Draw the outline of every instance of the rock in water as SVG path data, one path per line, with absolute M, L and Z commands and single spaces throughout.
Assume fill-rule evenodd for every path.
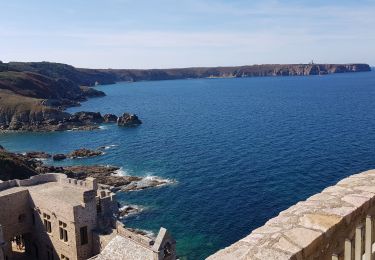
M 33 159 L 46 159 L 51 158 L 51 155 L 47 153 L 43 152 L 38 152 L 32 151 L 34 152 L 27 152 L 25 156 L 28 158 Z
M 91 150 L 83 148 L 74 151 L 69 154 L 68 155 L 69 158 L 74 158 L 72 159 L 78 158 L 82 158 L 98 156 L 103 154 L 103 152 L 101 151 L 95 150 Z
M 138 213 L 142 211 L 142 208 L 138 207 L 140 206 L 132 205 L 125 205 L 119 209 L 119 215 L 120 219 L 126 217 L 130 215 L 133 215 Z
M 92 123 L 99 124 L 103 122 L 103 118 L 99 112 L 87 112 L 83 111 L 81 112 L 77 112 L 70 117 L 69 120 L 70 122 L 74 122 L 87 123 L 85 124 Z
M 116 115 L 112 114 L 105 114 L 103 117 L 105 123 L 116 123 L 118 119 L 118 117 Z
M 132 127 L 137 126 L 141 124 L 142 124 L 141 120 L 139 119 L 137 115 L 133 114 L 125 113 L 123 115 L 118 118 L 117 123 L 120 126 Z
M 67 158 L 65 154 L 56 154 L 52 156 L 53 160 L 58 161 L 63 160 Z

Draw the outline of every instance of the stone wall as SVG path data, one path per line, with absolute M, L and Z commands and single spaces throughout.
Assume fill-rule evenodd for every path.
M 0 213 L 0 221 L 1 225 L 5 227 L 3 230 L 4 241 L 10 241 L 14 236 L 23 234 L 31 231 L 32 217 L 32 211 L 29 205 L 29 194 L 27 190 L 21 190 L 14 193 L 11 193 L 0 197 L 0 206 L 1 204 Z
M 58 182 L 62 180 L 60 179 L 67 179 L 67 175 L 58 173 L 57 174 L 51 173 L 47 173 L 49 174 L 45 174 L 33 176 L 28 179 L 20 180 L 16 179 L 7 181 L 0 182 L 0 191 L 10 188 L 15 187 L 22 187 L 31 186 L 47 182 Z
M 131 231 L 125 228 L 121 222 L 117 222 L 116 225 L 117 233 L 122 236 L 132 240 L 138 243 L 151 250 L 152 243 L 154 242 L 152 239 L 137 233 Z
M 77 251 L 78 259 L 87 259 L 94 254 L 93 245 L 93 234 L 92 230 L 95 230 L 97 226 L 97 219 L 96 202 L 95 195 L 92 200 L 86 202 L 84 207 L 79 206 L 74 208 L 74 219 L 75 221 L 73 231 L 72 233 L 75 237 Z M 84 227 L 87 227 L 88 242 L 84 245 L 81 240 L 80 229 Z
M 305 201 L 300 202 L 286 210 L 281 212 L 278 216 L 270 220 L 263 226 L 253 230 L 251 234 L 230 246 L 206 258 L 210 260 L 241 259 L 252 259 L 256 260 L 269 259 L 344 259 L 344 254 L 351 259 L 355 252 L 360 257 L 364 254 L 369 257 L 374 242 L 373 227 L 373 216 L 375 216 L 375 169 L 345 178 L 336 184 L 309 198 Z

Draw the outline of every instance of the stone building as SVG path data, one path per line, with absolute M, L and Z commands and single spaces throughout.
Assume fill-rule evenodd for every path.
M 160 259 L 171 260 L 175 259 L 175 242 L 165 229 L 161 228 L 156 239 L 152 239 L 125 228 L 123 224 L 117 221 L 118 206 L 113 193 L 97 184 L 95 179 L 89 178 L 83 181 L 68 178 L 63 174 L 45 174 L 36 176 L 26 180 L 13 180 L 0 183 L 0 260 L 22 259 L 63 260 L 98 259 L 149 259 L 156 260 Z

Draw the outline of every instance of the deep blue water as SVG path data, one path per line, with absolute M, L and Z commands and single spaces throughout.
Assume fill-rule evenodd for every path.
M 0 134 L 0 144 L 11 150 L 22 152 L 32 150 L 39 150 L 55 153 L 67 152 L 80 147 L 95 148 L 102 145 L 118 144 L 101 157 L 64 162 L 71 164 L 111 164 L 121 166 L 131 175 L 154 175 L 176 180 L 177 184 L 154 189 L 117 195 L 121 203 L 131 203 L 146 206 L 147 210 L 139 215 L 126 219 L 126 225 L 156 232 L 161 225 L 168 228 L 177 240 L 178 254 L 184 259 L 200 259 L 240 239 L 281 211 L 349 175 L 375 167 L 375 72 L 350 74 L 339 74 L 327 76 L 181 80 L 131 83 L 121 83 L 100 87 L 108 96 L 84 102 L 82 107 L 70 109 L 69 111 L 88 110 L 120 114 L 125 111 L 136 112 L 145 123 L 138 128 L 128 129 L 110 125 L 101 130 L 86 132 Z

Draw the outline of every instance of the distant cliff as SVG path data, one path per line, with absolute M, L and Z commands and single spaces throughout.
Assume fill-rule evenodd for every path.
M 276 76 L 291 76 L 314 75 L 322 75 L 336 73 L 372 71 L 368 64 L 271 64 L 269 65 L 256 65 L 232 67 L 213 67 L 170 69 L 133 70 L 101 70 L 102 72 L 111 73 L 117 76 L 117 80 L 130 81 L 157 80 L 183 79 L 190 78 L 214 78 L 247 77 Z
M 90 69 L 76 68 L 66 64 L 43 62 L 14 62 L 0 63 L 0 130 L 43 131 L 51 131 L 77 128 L 91 129 L 91 125 L 85 125 L 85 122 L 73 122 L 70 114 L 63 112 L 66 107 L 77 105 L 88 98 L 104 96 L 106 94 L 91 87 L 100 84 L 111 84 L 121 81 L 128 81 L 133 82 L 138 81 L 184 79 L 191 78 L 218 78 L 276 76 L 322 75 L 336 73 L 371 71 L 370 66 L 365 64 L 280 64 L 227 67 L 207 67 L 139 70 L 129 69 Z
M 76 86 L 93 86 L 97 83 L 102 84 L 112 84 L 119 81 L 136 81 L 159 80 L 184 79 L 190 78 L 237 77 L 281 76 L 321 75 L 336 73 L 359 72 L 371 71 L 369 64 L 274 64 L 245 66 L 225 67 L 201 67 L 185 68 L 163 69 L 148 69 L 144 70 L 136 69 L 88 69 L 76 68 L 66 64 L 43 62 L 32 62 L 28 63 L 18 62 L 11 62 L 9 63 L 0 63 L 0 74 L 7 71 L 27 73 L 30 75 L 34 75 L 38 74 L 51 79 L 60 80 L 64 80 L 66 85 L 73 83 Z

